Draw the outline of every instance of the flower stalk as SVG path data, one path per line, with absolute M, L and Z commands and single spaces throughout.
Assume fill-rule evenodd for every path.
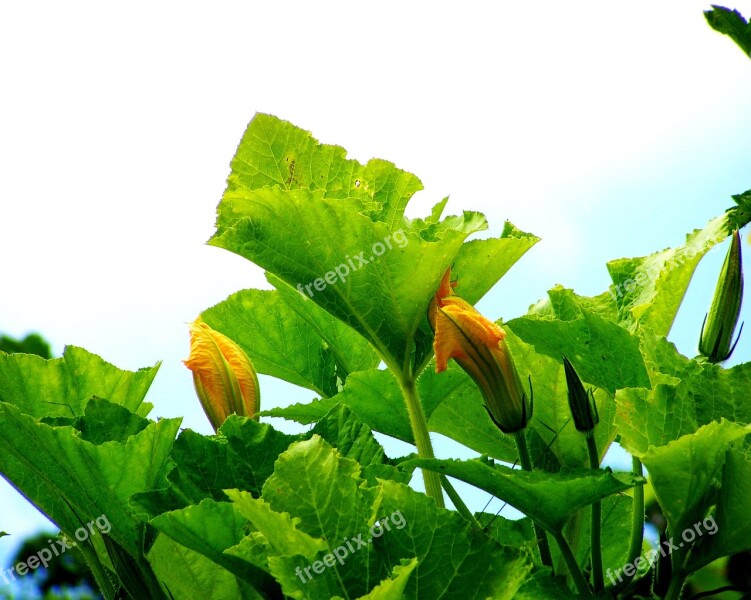
M 594 429 L 599 421 L 599 417 L 593 393 L 591 388 L 585 390 L 582 382 L 573 366 L 565 356 L 563 360 L 568 392 L 568 403 L 574 422 L 575 428 L 585 436 L 588 452 L 590 468 L 596 470 L 600 469 L 600 460 L 594 433 Z M 604 581 L 601 542 L 601 524 L 602 516 L 601 501 L 596 501 L 591 508 L 591 558 L 594 588 L 595 592 L 600 594 L 604 589 Z
M 549 543 L 546 532 L 539 524 L 534 522 L 534 530 L 540 555 L 541 562 L 544 566 L 553 567 L 553 561 Z M 523 431 L 519 431 L 513 434 L 517 447 L 522 469 L 532 472 L 533 466 Z

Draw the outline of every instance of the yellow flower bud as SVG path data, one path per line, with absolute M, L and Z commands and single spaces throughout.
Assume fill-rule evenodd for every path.
M 477 384 L 485 400 L 485 407 L 494 423 L 505 433 L 512 433 L 524 429 L 532 415 L 532 409 L 505 341 L 505 331 L 482 315 L 471 304 L 453 294 L 449 268 L 445 274 L 429 309 L 429 320 L 435 334 L 434 347 L 436 362 L 436 372 L 440 373 L 447 368 L 448 359 L 454 358 L 460 366 Z
M 190 325 L 190 357 L 183 362 L 192 371 L 195 389 L 204 410 L 215 431 L 221 426 L 230 414 L 252 417 L 260 410 L 260 394 L 257 376 L 250 360 L 241 348 L 228 337 L 214 330 L 199 318 Z

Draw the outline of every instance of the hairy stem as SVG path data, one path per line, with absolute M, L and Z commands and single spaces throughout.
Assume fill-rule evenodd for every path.
M 637 558 L 641 555 L 643 542 L 644 528 L 644 485 L 641 483 L 635 485 L 633 493 L 632 514 L 631 539 L 626 564 L 634 564 Z M 629 576 L 624 571 L 623 578 L 614 588 L 616 592 L 625 589 L 635 576 L 636 572 Z M 632 457 L 632 472 L 637 477 L 643 477 L 643 470 L 641 460 L 636 457 Z
M 559 533 L 554 536 L 571 575 L 576 588 L 580 596 L 584 598 L 593 598 L 592 593 L 587 583 L 568 543 L 562 533 Z
M 434 459 L 434 454 L 425 416 L 416 388 L 414 378 L 401 379 L 401 385 L 413 435 L 418 452 L 420 458 Z M 423 474 L 426 494 L 434 499 L 437 506 L 441 508 L 445 506 L 439 473 L 423 469 Z
M 542 564 L 549 567 L 553 568 L 553 562 L 548 540 L 547 535 L 543 528 L 538 524 L 534 522 L 534 529 Z M 517 447 L 522 468 L 531 472 L 533 468 L 523 431 L 523 430 L 513 433 Z
M 482 530 L 483 528 L 463 501 L 460 496 L 446 476 L 442 475 L 440 477 L 442 486 L 458 511 L 475 529 Z
M 601 502 L 598 501 L 592 504 L 591 511 L 591 554 L 593 578 L 595 592 L 599 593 L 604 590 L 603 567 L 602 561 L 601 538 L 601 514 L 602 516 Z M 593 431 L 589 431 L 586 436 L 590 465 L 591 469 L 599 469 L 599 456 Z

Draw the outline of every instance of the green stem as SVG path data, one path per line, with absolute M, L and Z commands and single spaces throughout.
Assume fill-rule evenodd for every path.
M 458 511 L 475 529 L 482 530 L 483 528 L 481 524 L 476 519 L 446 476 L 442 475 L 440 477 L 442 486 Z
M 584 598 L 593 598 L 592 593 L 587 582 L 584 577 L 570 547 L 562 533 L 558 532 L 554 537 L 557 543 L 571 575 L 576 588 L 580 596 Z
M 601 538 L 601 522 L 602 516 L 601 502 L 598 501 L 592 504 L 591 511 L 591 553 L 594 587 L 595 593 L 599 593 L 604 590 L 603 567 L 602 561 Z M 587 445 L 589 456 L 590 468 L 595 469 L 599 469 L 600 464 L 595 437 L 593 431 L 588 431 L 586 435 Z
M 635 485 L 633 494 L 632 511 L 631 540 L 626 562 L 625 564 L 634 564 L 642 552 L 644 528 L 644 485 L 641 483 Z M 632 472 L 637 477 L 643 477 L 643 470 L 641 460 L 636 457 L 632 457 Z M 630 576 L 623 572 L 624 579 L 614 586 L 614 591 L 618 592 L 624 589 L 633 580 L 635 573 Z
M 542 564 L 551 568 L 553 567 L 553 562 L 547 535 L 543 528 L 538 524 L 534 522 L 534 529 Z M 533 470 L 532 462 L 530 457 L 523 430 L 513 433 L 517 447 L 521 465 L 524 470 L 531 471 Z
M 84 558 L 85 562 L 91 571 L 102 595 L 105 600 L 115 600 L 117 597 L 117 591 L 92 546 L 91 547 L 87 544 L 81 544 L 79 548 Z
M 665 600 L 677 600 L 680 596 L 682 590 L 689 574 L 687 567 L 692 550 L 682 549 L 671 554 L 672 568 L 672 574 L 671 581 L 665 596 Z
M 674 572 L 673 576 L 671 579 L 670 585 L 667 591 L 665 596 L 665 600 L 678 600 L 683 587 L 685 583 L 686 576 L 682 570 L 678 572 Z
M 412 431 L 419 457 L 433 459 L 434 454 L 424 413 L 416 388 L 414 379 L 410 377 L 400 380 L 410 421 Z M 445 506 L 439 473 L 423 469 L 423 474 L 426 494 L 434 499 L 439 509 Z

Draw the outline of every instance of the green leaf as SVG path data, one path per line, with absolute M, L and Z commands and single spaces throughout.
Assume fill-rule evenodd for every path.
M 628 387 L 649 387 L 649 378 L 639 348 L 639 338 L 584 306 L 573 292 L 558 286 L 548 292 L 555 318 L 530 315 L 515 319 L 508 323 L 508 327 L 525 343 L 533 345 L 538 353 L 546 355 L 560 362 L 565 355 L 572 363 L 583 381 L 603 389 L 613 395 L 617 389 Z
M 36 418 L 49 417 L 73 417 L 83 415 L 86 403 L 95 396 L 123 406 L 131 412 L 144 416 L 149 413 L 150 405 L 142 403 L 160 364 L 134 372 L 119 369 L 81 348 L 69 345 L 65 350 L 62 358 L 45 360 L 37 356 L 25 354 L 0 355 L 0 401 L 15 405 L 23 412 Z
M 363 467 L 380 464 L 385 464 L 387 460 L 383 448 L 373 436 L 370 428 L 364 423 L 345 405 L 337 405 L 313 429 L 307 436 L 318 435 L 338 450 L 342 456 L 355 460 Z
M 732 198 L 737 205 L 727 210 L 727 231 L 730 236 L 736 229 L 739 230 L 751 221 L 751 190 L 747 190 L 741 194 L 733 195 Z
M 294 384 L 308 388 L 324 396 L 334 395 L 337 390 L 337 377 L 343 382 L 350 372 L 377 366 L 378 358 L 367 342 L 354 331 L 281 282 L 277 279 L 272 281 L 283 291 L 245 290 L 232 295 L 226 300 L 202 312 L 201 317 L 208 325 L 238 343 L 250 358 L 258 372 L 274 376 Z
M 486 491 L 521 511 L 552 533 L 560 532 L 570 517 L 579 509 L 605 497 L 626 490 L 634 485 L 635 479 L 629 474 L 614 474 L 608 471 L 593 471 L 585 469 L 571 470 L 554 474 L 541 471 L 528 472 L 511 469 L 502 465 L 494 465 L 479 459 L 466 461 L 425 459 L 413 459 L 406 464 L 435 471 L 459 479 Z
M 456 293 L 471 304 L 475 304 L 501 279 L 522 256 L 541 239 L 530 233 L 521 231 L 507 220 L 500 237 L 466 242 L 461 247 L 452 266 L 452 274 L 458 277 Z
M 382 581 L 369 593 L 364 596 L 361 596 L 360 600 L 400 600 L 404 597 L 406 585 L 409 581 L 411 575 L 417 565 L 417 559 L 414 559 L 402 565 L 396 565 L 392 571 L 392 577 Z
M 731 10 L 721 6 L 713 5 L 712 10 L 705 11 L 705 16 L 710 26 L 717 31 L 729 36 L 743 51 L 751 59 L 751 24 L 736 10 Z
M 0 351 L 11 354 L 16 353 L 21 353 L 34 354 L 46 359 L 53 357 L 48 342 L 38 334 L 33 333 L 27 335 L 22 339 L 16 339 L 6 335 L 0 336 Z
M 485 227 L 485 220 L 475 215 L 467 215 L 447 225 L 440 241 L 426 242 L 410 231 L 407 225 L 395 232 L 381 222 L 374 222 L 362 214 L 360 208 L 350 203 L 327 199 L 309 190 L 282 191 L 270 188 L 257 190 L 241 190 L 226 193 L 221 205 L 217 233 L 210 243 L 236 252 L 278 276 L 298 291 L 302 290 L 317 304 L 352 327 L 372 343 L 384 360 L 396 365 L 403 363 L 416 330 L 425 315 L 430 298 L 434 292 L 446 267 L 454 258 L 466 236 Z M 376 257 L 386 243 L 392 246 L 390 250 Z M 397 245 L 396 239 L 403 239 L 405 244 Z
M 328 548 L 323 540 L 314 538 L 297 528 L 300 518 L 291 518 L 289 514 L 274 512 L 268 504 L 261 499 L 255 499 L 248 493 L 235 490 L 227 490 L 227 494 L 241 514 L 269 541 L 270 552 L 278 556 L 300 556 L 311 559 L 318 553 Z
M 751 462 L 747 453 L 731 448 L 727 453 L 722 472 L 721 488 L 723 492 L 719 496 L 715 515 L 709 518 L 705 517 L 699 530 L 703 534 L 698 546 L 691 558 L 690 571 L 696 570 L 718 558 L 751 550 L 751 522 L 748 518 L 751 508 Z
M 190 430 L 183 430 L 176 441 L 171 456 L 174 466 L 168 475 L 169 487 L 134 496 L 133 503 L 148 515 L 154 516 L 169 511 L 176 510 L 209 498 L 219 501 L 226 501 L 225 489 L 243 489 L 258 496 L 265 481 L 272 473 L 276 459 L 298 436 L 288 435 L 248 418 L 230 415 L 215 436 L 204 436 Z
M 649 328 L 656 334 L 667 337 L 698 262 L 705 254 L 729 235 L 729 223 L 737 213 L 734 209 L 727 214 L 713 219 L 702 230 L 696 230 L 687 236 L 685 246 L 663 250 L 644 257 L 618 259 L 607 264 L 613 283 L 609 291 L 618 308 L 620 323 L 632 330 L 638 326 Z
M 250 586 L 227 570 L 218 568 L 216 564 L 201 553 L 189 549 L 164 535 L 160 535 L 150 551 L 148 557 L 158 578 L 175 599 L 190 598 L 199 598 L 207 600 L 262 600 L 269 596 L 263 596 Z
M 416 331 L 424 319 L 428 304 L 446 268 L 454 261 L 466 236 L 487 227 L 483 216 L 467 212 L 461 217 L 449 217 L 432 225 L 429 235 L 420 225 L 411 223 L 402 214 L 411 195 L 421 187 L 419 180 L 384 161 L 372 160 L 365 166 L 345 158 L 342 148 L 320 145 L 308 133 L 267 115 L 257 115 L 250 123 L 236 155 L 226 191 L 218 209 L 217 232 L 209 242 L 246 257 L 289 284 L 368 339 L 387 363 L 400 370 L 409 356 Z
M 218 502 L 211 500 L 204 500 L 199 504 L 163 514 L 151 520 L 151 524 L 164 535 L 168 536 L 186 548 L 204 555 L 215 563 L 251 584 L 260 592 L 278 592 L 278 586 L 263 569 L 225 551 L 235 546 L 246 536 L 246 520 L 234 504 L 227 502 Z
M 319 437 L 293 445 L 280 457 L 274 474 L 265 484 L 263 496 L 273 510 L 301 518 L 297 528 L 311 535 L 328 541 L 328 552 L 343 557 L 328 568 L 321 563 L 317 573 L 304 563 L 283 557 L 274 557 L 269 561 L 273 574 L 282 584 L 285 594 L 297 598 L 359 597 L 366 594 L 404 561 L 418 560 L 418 565 L 408 581 L 404 598 L 455 598 L 478 597 L 511 598 L 523 581 L 531 565 L 528 557 L 517 550 L 501 547 L 494 540 L 472 531 L 467 523 L 457 513 L 436 508 L 434 501 L 406 486 L 389 481 L 382 482 L 378 488 L 364 488 L 357 463 L 341 457 Z M 451 569 L 445 569 L 447 555 L 451 557 Z M 305 566 L 311 576 L 306 578 Z
M 713 482 L 718 475 L 725 459 L 726 452 L 732 442 L 751 433 L 751 426 L 743 426 L 723 420 L 722 422 L 714 422 L 700 428 L 694 433 L 686 435 L 661 447 L 652 447 L 642 456 L 642 461 L 649 474 L 651 484 L 673 535 L 677 535 L 705 517 L 710 506 L 714 505 Z
M 580 597 L 569 590 L 564 577 L 560 576 L 556 577 L 552 577 L 548 569 L 537 571 L 521 588 L 514 597 L 517 600 L 558 600 L 570 598 L 574 599 Z
M 131 412 L 124 407 L 103 399 L 94 397 L 86 404 L 84 416 L 76 420 L 75 426 L 81 433 L 82 439 L 98 445 L 111 441 L 125 443 L 132 435 L 136 435 L 145 429 L 150 423 L 147 419 Z
M 641 350 L 654 382 L 652 390 L 640 389 L 619 390 L 616 396 L 621 443 L 628 451 L 637 456 L 643 456 L 650 446 L 662 446 L 684 435 L 694 433 L 700 426 L 724 419 L 741 423 L 751 423 L 751 405 L 748 401 L 748 390 L 751 385 L 751 363 L 746 363 L 727 369 L 709 363 L 701 359 L 689 359 L 678 352 L 674 345 L 661 337 L 643 331 L 641 338 Z
M 54 427 L 40 423 L 11 404 L 0 402 L 0 470 L 14 485 L 69 534 L 91 519 L 105 514 L 112 526 L 111 536 L 133 556 L 139 556 L 142 540 L 141 526 L 132 515 L 127 501 L 133 494 L 151 489 L 163 479 L 165 466 L 180 423 L 180 419 L 164 419 L 157 423 L 152 423 L 124 443 L 115 441 L 95 445 L 80 438 L 77 431 L 70 427 Z
M 329 398 L 317 399 L 310 402 L 293 404 L 286 407 L 277 407 L 261 411 L 258 416 L 266 416 L 283 418 L 297 422 L 306 425 L 317 422 L 321 419 L 335 406 L 340 402 L 335 396 L 334 398 Z
M 146 514 L 153 516 L 188 506 L 209 498 L 219 501 L 226 500 L 225 489 L 239 489 L 251 492 L 254 497 L 260 496 L 262 486 L 273 471 L 275 460 L 294 442 L 318 434 L 339 450 L 341 454 L 359 461 L 370 477 L 394 478 L 400 479 L 408 476 L 390 466 L 382 447 L 374 438 L 370 429 L 364 424 L 345 405 L 335 407 L 319 421 L 314 429 L 302 435 L 290 435 L 279 432 L 267 424 L 260 424 L 252 419 L 231 415 L 222 426 L 216 436 L 204 436 L 185 429 L 175 443 L 171 456 L 175 465 L 168 475 L 169 487 L 137 495 L 132 501 Z

